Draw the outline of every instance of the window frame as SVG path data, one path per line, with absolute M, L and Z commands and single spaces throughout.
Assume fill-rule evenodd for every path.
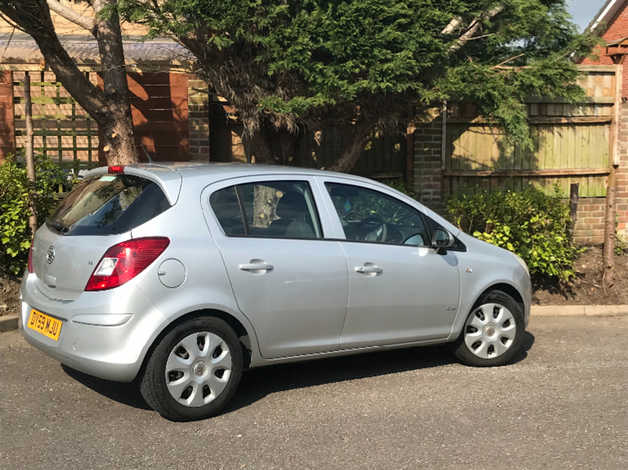
M 309 179 L 291 177 L 297 175 L 268 175 L 268 178 L 236 178 L 225 182 L 232 184 L 226 184 L 211 190 L 206 199 L 207 205 L 213 216 L 217 226 L 224 237 L 231 238 L 265 239 L 280 240 L 286 240 L 319 241 L 326 240 L 320 213 L 317 203 L 313 184 Z M 245 185 L 262 185 L 265 183 L 303 183 L 309 191 L 312 207 L 308 207 L 308 211 L 312 219 L 315 236 L 310 238 L 249 234 L 249 224 L 246 217 L 247 213 L 238 188 Z M 219 218 L 211 203 L 211 197 L 218 192 L 232 187 L 238 202 L 239 213 L 244 229 L 244 235 L 228 235 L 225 231 Z

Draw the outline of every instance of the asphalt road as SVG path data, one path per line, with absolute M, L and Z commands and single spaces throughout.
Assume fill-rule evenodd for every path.
M 533 317 L 527 337 L 527 353 L 511 366 L 489 369 L 468 368 L 454 362 L 443 348 L 435 347 L 387 352 L 259 369 L 247 373 L 234 403 L 226 413 L 214 419 L 189 423 L 171 423 L 147 408 L 133 387 L 93 379 L 68 369 L 26 344 L 16 332 L 0 333 L 0 468 L 164 468 L 207 469 L 396 468 L 559 468 L 628 469 L 628 316 L 620 317 Z

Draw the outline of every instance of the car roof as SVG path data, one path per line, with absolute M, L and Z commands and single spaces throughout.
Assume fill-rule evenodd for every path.
M 171 204 L 176 203 L 184 179 L 188 184 L 197 185 L 205 185 L 233 178 L 251 176 L 285 175 L 304 176 L 333 176 L 382 186 L 379 182 L 349 174 L 320 170 L 286 166 L 258 164 L 234 163 L 172 162 L 156 162 L 123 165 L 125 174 L 129 174 L 149 178 L 161 186 Z M 109 167 L 99 167 L 86 172 L 84 177 L 99 176 L 108 173 Z
M 321 170 L 288 166 L 260 164 L 254 164 L 234 162 L 227 163 L 173 162 L 158 162 L 160 163 L 130 165 L 130 166 L 151 171 L 167 168 L 176 171 L 186 179 L 198 177 L 206 180 L 220 180 L 229 178 L 245 176 L 262 175 L 282 174 L 331 176 L 350 177 L 355 176 L 343 173 Z

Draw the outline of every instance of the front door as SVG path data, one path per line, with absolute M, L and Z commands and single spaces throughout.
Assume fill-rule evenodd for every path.
M 210 206 L 222 230 L 214 237 L 222 254 L 238 305 L 241 311 L 250 318 L 256 330 L 262 355 L 268 358 L 291 356 L 332 350 L 337 348 L 346 310 L 347 294 L 347 266 L 340 243 L 336 241 L 324 241 L 316 207 L 308 181 L 275 180 L 250 182 L 224 187 L 213 192 L 210 198 Z
M 341 244 L 347 256 L 349 273 L 349 292 L 347 316 L 341 337 L 341 347 L 355 347 L 373 344 L 399 343 L 448 337 L 459 303 L 458 253 L 450 250 L 443 255 L 428 247 L 430 235 L 425 218 L 418 210 L 388 194 L 361 186 L 327 181 L 326 187 L 340 218 L 346 238 Z

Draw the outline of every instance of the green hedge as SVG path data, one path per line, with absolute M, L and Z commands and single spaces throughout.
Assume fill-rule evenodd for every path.
M 19 276 L 24 271 L 31 242 L 31 233 L 28 223 L 30 199 L 34 201 L 38 224 L 42 224 L 52 209 L 57 203 L 59 187 L 68 184 L 63 170 L 51 160 L 37 155 L 35 159 L 36 181 L 33 186 L 27 179 L 24 163 L 13 157 L 9 157 L 0 167 L 0 274 L 12 276 Z
M 570 239 L 567 232 L 569 221 L 569 209 L 556 190 L 554 195 L 548 195 L 531 186 L 521 191 L 501 190 L 477 190 L 466 192 L 459 192 L 448 200 L 447 208 L 450 219 L 464 231 L 480 239 L 509 250 L 517 254 L 527 263 L 532 277 L 536 282 L 549 281 L 569 282 L 574 276 L 573 264 L 580 251 Z

